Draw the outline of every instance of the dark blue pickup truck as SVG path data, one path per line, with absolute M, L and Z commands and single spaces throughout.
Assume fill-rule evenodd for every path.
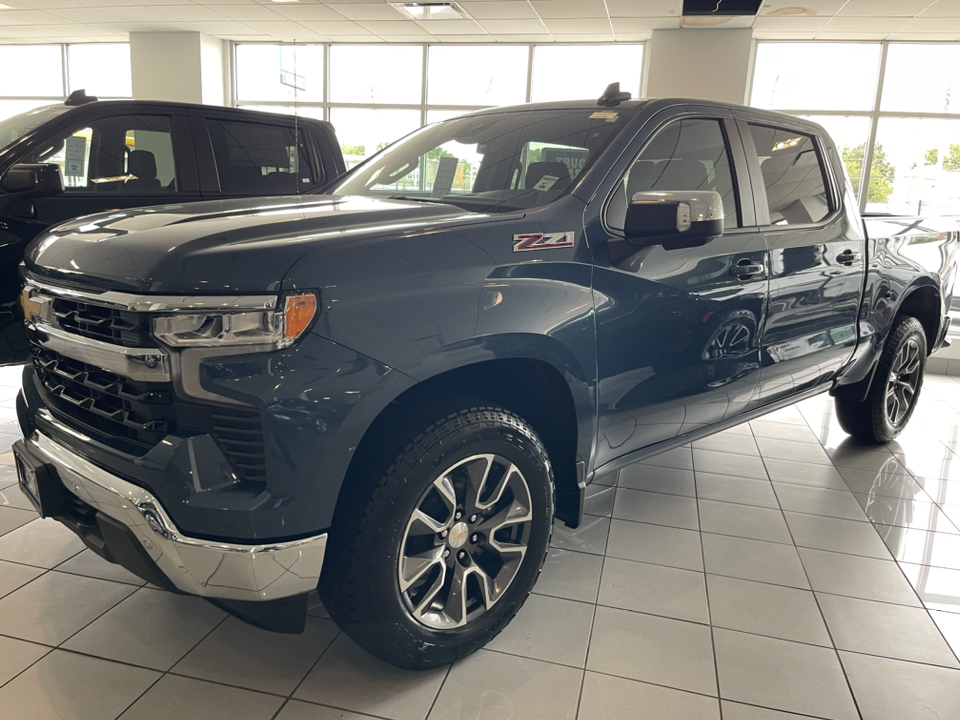
M 418 130 L 352 170 L 324 195 L 222 201 L 118 211 L 62 224 L 39 236 L 26 251 L 23 302 L 33 354 L 17 405 L 25 438 L 15 449 L 23 484 L 42 512 L 70 526 L 96 552 L 162 587 L 206 597 L 263 626 L 294 632 L 302 627 L 307 593 L 317 588 L 333 618 L 364 648 L 396 666 L 423 668 L 449 662 L 484 645 L 514 617 L 539 575 L 555 518 L 578 525 L 586 485 L 600 475 L 818 393 L 832 393 L 843 428 L 865 442 L 888 442 L 907 424 L 921 389 L 926 357 L 944 342 L 956 263 L 956 224 L 917 218 L 861 218 L 834 144 L 820 126 L 788 115 L 692 100 L 632 100 L 612 87 L 599 101 L 529 105 L 478 112 Z

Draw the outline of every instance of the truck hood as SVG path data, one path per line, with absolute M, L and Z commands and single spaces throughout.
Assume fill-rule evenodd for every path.
M 297 196 L 214 201 L 117 211 L 82 217 L 57 226 L 37 238 L 26 250 L 25 265 L 33 275 L 90 287 L 145 293 L 168 294 L 191 293 L 215 294 L 277 292 L 287 271 L 298 259 L 321 243 L 352 241 L 366 237 L 424 232 L 455 225 L 482 223 L 498 217 L 473 213 L 450 205 L 348 196 Z

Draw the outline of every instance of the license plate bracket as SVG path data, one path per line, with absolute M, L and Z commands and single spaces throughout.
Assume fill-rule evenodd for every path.
M 42 461 L 34 455 L 21 439 L 14 444 L 13 451 L 20 487 L 42 517 L 50 517 L 62 514 L 66 507 L 66 492 L 57 476 L 55 467 Z

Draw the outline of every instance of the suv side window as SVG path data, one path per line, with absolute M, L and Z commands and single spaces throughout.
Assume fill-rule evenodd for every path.
M 227 193 L 259 195 L 295 194 L 323 181 L 322 171 L 313 167 L 305 150 L 305 132 L 300 133 L 298 153 L 297 140 L 293 128 L 276 125 L 214 119 L 208 119 L 207 123 L 217 168 L 221 191 Z
M 177 169 L 169 116 L 116 116 L 98 120 L 52 143 L 35 154 L 31 162 L 57 163 L 62 170 L 66 192 L 131 193 L 165 194 L 178 192 Z
M 741 226 L 728 146 L 720 121 L 715 119 L 690 118 L 671 122 L 649 140 L 621 182 L 616 195 L 608 207 L 607 224 L 612 228 L 623 229 L 627 206 L 637 192 L 662 191 L 708 190 L 718 192 L 721 196 L 725 213 L 724 228 L 729 229 Z
M 771 225 L 811 224 L 823 220 L 832 212 L 831 204 L 825 181 L 826 174 L 813 137 L 791 130 L 749 124 L 766 192 Z

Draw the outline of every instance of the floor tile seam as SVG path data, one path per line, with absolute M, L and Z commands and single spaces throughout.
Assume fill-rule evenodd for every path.
M 786 710 L 744 701 L 744 700 L 721 697 L 721 700 L 746 706 L 768 710 L 801 720 L 837 720 L 834 718 L 798 713 Z
M 57 649 L 66 649 L 62 646 L 76 636 L 119 605 L 123 602 L 144 589 L 142 586 L 134 589 L 131 593 L 119 599 L 88 622 L 57 644 Z M 125 587 L 132 587 L 128 585 Z
M 918 660 L 901 657 L 895 657 L 874 652 L 869 652 L 842 647 L 836 647 L 837 651 L 864 656 L 909 663 L 916 665 L 938 668 L 954 671 L 960 674 L 960 659 L 957 665 L 944 665 L 940 663 Z M 945 643 L 956 661 L 956 655 L 949 643 L 944 639 Z M 960 675 L 958 675 L 958 681 L 960 681 Z
M 86 575 L 82 573 L 66 570 L 60 570 L 58 565 L 57 568 L 52 568 L 47 572 L 58 572 L 56 573 L 89 579 L 99 580 L 116 584 L 131 586 L 138 588 L 144 588 L 149 582 L 143 581 L 139 585 L 132 582 L 99 577 L 91 575 Z
M 53 571 L 58 566 L 74 558 L 88 548 L 84 547 L 75 553 L 66 558 L 53 567 L 53 568 L 32 564 L 17 560 L 13 560 L 6 558 L 0 558 L 3 561 L 27 567 L 44 570 L 45 571 Z M 112 583 L 117 581 L 108 581 Z M 25 525 L 20 527 L 25 527 Z
M 288 699 L 299 699 L 294 697 L 305 681 L 310 675 L 324 656 L 329 652 L 331 648 L 340 636 L 344 634 L 342 630 L 337 625 L 337 631 L 327 646 L 315 660 L 294 688 L 292 692 L 288 695 Z
M 675 686 L 655 682 L 648 680 L 643 680 L 633 677 L 600 670 L 585 668 L 584 674 L 588 673 L 613 678 L 674 691 L 709 699 L 724 699 L 722 696 L 709 694 Z
M 45 575 L 51 571 L 47 569 L 39 575 L 33 578 L 22 585 L 13 589 L 6 593 L 0 595 L 0 600 L 2 600 L 30 584 L 41 578 Z M 35 568 L 35 566 L 25 566 L 19 563 L 16 564 L 26 567 Z
M 695 492 L 698 498 L 696 502 L 697 509 L 698 527 L 701 538 L 700 546 L 701 552 L 701 562 L 704 568 L 702 580 L 707 611 L 707 619 L 710 631 L 711 646 L 717 695 L 717 703 L 719 720 L 723 720 L 723 709 L 720 697 L 720 686 L 719 665 L 710 598 L 710 593 L 705 571 L 706 567 L 705 551 L 702 540 L 703 533 L 699 495 L 699 491 L 695 472 L 694 483 Z
M 457 662 L 464 658 L 461 658 L 451 663 L 447 666 L 446 671 L 442 680 L 427 711 L 424 716 L 424 720 L 428 719 L 432 713 L 441 694 L 447 680 Z
M 48 650 L 42 654 L 42 655 L 22 669 L 17 673 L 8 679 L 6 682 L 0 683 L 0 692 L 4 688 L 9 685 L 35 665 L 48 656 L 56 649 L 55 647 L 40 643 L 31 643 L 40 645 Z M 21 638 L 11 638 L 25 642 L 32 642 L 30 641 L 26 641 Z M 5 635 L 2 637 L 10 637 Z
M 40 518 L 34 517 L 33 519 L 0 533 L 0 538 L 1 538 L 35 521 Z M 0 505 L 0 508 L 4 508 L 15 511 L 18 513 L 27 513 L 37 515 L 34 511 L 7 505 Z
M 306 699 L 301 698 L 285 697 L 285 701 L 272 717 L 272 720 L 276 720 L 285 708 L 291 702 L 299 702 L 318 707 L 328 708 L 357 715 L 363 718 L 369 718 L 372 720 L 392 720 L 385 716 L 375 715 L 343 707 L 321 703 Z
M 604 552 L 601 558 L 601 570 L 597 587 L 597 591 L 593 611 L 584 660 L 583 673 L 581 677 L 581 683 L 580 690 L 578 694 L 576 712 L 574 717 L 579 719 L 586 676 L 586 668 L 588 664 L 592 645 L 593 633 L 595 628 L 597 612 L 599 605 L 599 600 L 602 587 L 611 530 L 612 526 L 612 522 L 607 525 L 606 539 L 604 546 Z
M 822 607 L 815 591 L 813 591 L 813 584 L 810 577 L 802 556 L 797 545 L 792 531 L 787 524 L 789 533 L 792 540 L 803 572 L 806 580 L 813 594 L 814 600 L 817 606 L 820 617 L 838 663 L 856 712 L 859 718 L 863 719 L 863 714 L 859 706 L 859 703 L 855 695 L 852 683 L 841 661 L 839 651 L 836 647 L 836 643 Z M 787 519 L 778 494 L 777 495 L 778 503 L 780 503 L 783 516 L 784 522 L 787 523 Z M 776 485 L 774 489 L 776 494 Z
M 171 670 L 222 624 L 230 616 L 226 612 L 224 617 L 167 668 L 162 670 L 155 667 L 149 667 L 105 657 L 88 652 L 74 650 L 62 647 L 68 642 L 121 604 L 143 590 L 152 590 L 142 586 L 119 601 L 78 630 L 58 645 L 57 649 L 100 659 L 150 670 L 162 673 L 158 681 L 169 674 Z M 162 590 L 155 590 L 155 592 L 167 592 Z

